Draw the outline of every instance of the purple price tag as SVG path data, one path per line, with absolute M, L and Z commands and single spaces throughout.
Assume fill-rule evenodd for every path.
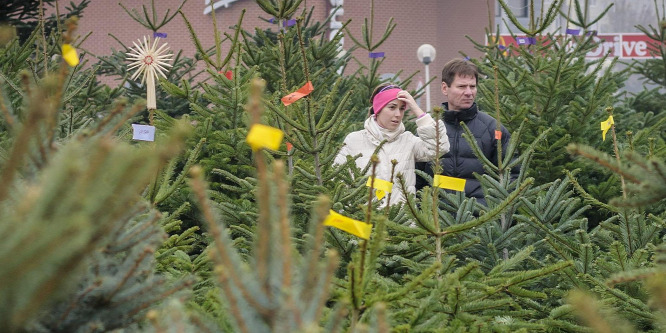
M 517 44 L 520 45 L 535 45 L 536 43 L 536 39 L 532 37 L 516 37 Z
M 154 32 L 153 35 L 154 38 L 158 38 L 156 37 L 163 38 L 167 38 L 167 33 Z
M 590 31 L 586 31 L 586 35 L 589 36 L 597 36 L 597 31 L 595 30 L 588 30 Z
M 566 29 L 566 33 L 567 35 L 571 35 L 578 36 L 580 34 L 580 30 L 578 29 Z
M 286 27 L 290 27 L 296 24 L 296 20 L 294 19 L 290 19 L 283 23 L 285 24 L 282 24 Z
M 369 54 L 369 58 L 383 58 L 385 55 L 385 53 L 383 52 L 370 52 Z
M 269 22 L 273 24 L 274 22 L 275 24 L 275 19 L 274 18 L 270 18 L 269 21 Z

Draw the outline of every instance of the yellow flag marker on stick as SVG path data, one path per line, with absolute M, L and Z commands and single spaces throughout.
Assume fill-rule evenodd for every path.
M 449 189 L 457 191 L 464 191 L 465 186 L 466 182 L 466 179 L 445 176 L 439 175 L 435 175 L 433 179 L 433 186 L 440 187 L 440 188 Z
M 79 58 L 75 48 L 73 47 L 69 44 L 63 44 L 62 47 L 62 55 L 64 60 L 72 67 L 73 67 L 79 64 Z
M 282 131 L 276 128 L 260 124 L 254 124 L 250 129 L 246 138 L 246 142 L 251 146 L 252 150 L 256 151 L 262 148 L 268 148 L 274 150 L 278 149 L 284 135 Z
M 376 191 L 375 193 L 377 198 L 380 200 L 387 194 L 385 193 L 391 193 L 392 189 L 393 183 L 392 183 L 388 181 L 376 178 L 374 178 L 374 187 Z M 369 177 L 367 182 L 365 186 L 370 187 L 372 186 L 372 177 Z
M 604 142 L 607 131 L 613 126 L 614 122 L 613 116 L 609 116 L 607 120 L 601 122 L 602 138 Z
M 324 225 L 334 227 L 367 240 L 370 238 L 370 234 L 372 229 L 372 225 L 356 220 L 349 218 L 330 210 L 328 215 L 324 221 Z

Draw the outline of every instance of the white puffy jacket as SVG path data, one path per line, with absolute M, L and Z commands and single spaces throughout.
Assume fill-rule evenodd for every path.
M 394 183 L 391 195 L 391 205 L 404 201 L 405 197 L 397 180 L 397 175 L 402 174 L 405 180 L 406 187 L 409 193 L 415 193 L 415 162 L 432 161 L 436 153 L 436 124 L 431 115 L 427 114 L 416 120 L 418 137 L 406 130 L 402 124 L 394 132 L 378 127 L 374 115 L 365 120 L 365 129 L 347 134 L 343 146 L 335 159 L 334 164 L 342 164 L 346 162 L 346 156 L 354 156 L 362 154 L 356 161 L 356 166 L 362 169 L 367 165 L 373 152 L 383 140 L 387 140 L 378 153 L 379 162 L 376 169 L 376 178 L 389 181 L 391 176 L 392 160 L 397 160 L 394 176 Z M 450 147 L 444 123 L 439 119 L 440 156 L 448 152 Z M 388 195 L 382 201 L 387 201 Z M 370 167 L 368 173 L 372 172 Z

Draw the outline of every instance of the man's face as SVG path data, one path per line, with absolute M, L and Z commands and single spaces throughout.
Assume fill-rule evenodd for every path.
M 444 81 L 442 84 L 442 92 L 448 99 L 449 110 L 457 110 L 455 111 L 464 110 L 470 108 L 473 104 L 477 93 L 476 80 L 473 76 L 460 76 L 456 74 L 453 81 L 449 87 Z

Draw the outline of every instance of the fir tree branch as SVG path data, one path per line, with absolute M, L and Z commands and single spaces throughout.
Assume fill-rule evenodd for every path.
M 641 181 L 639 179 L 622 169 L 621 166 L 616 165 L 607 154 L 596 151 L 592 148 L 587 146 L 575 144 L 570 144 L 566 149 L 571 153 L 580 155 L 618 174 L 623 176 L 627 179 L 635 183 L 639 183 Z
M 77 307 L 86 296 L 94 290 L 98 288 L 102 285 L 102 280 L 97 280 L 91 285 L 87 288 L 74 299 L 70 303 L 67 308 L 60 317 L 58 322 L 56 324 L 57 327 L 62 326 L 62 324 L 67 318 L 71 312 L 73 310 Z
M 42 105 L 37 105 L 37 101 L 47 98 L 41 92 L 32 98 L 34 102 L 30 104 L 29 109 L 28 116 L 21 130 L 15 140 L 8 160 L 4 163 L 4 167 L 0 175 L 0 183 L 3 184 L 0 188 L 0 202 L 4 201 L 15 178 L 14 176 L 28 151 L 28 146 L 31 141 L 30 138 L 38 128 L 39 124 L 46 116 L 48 112 Z
M 594 332 L 603 333 L 610 333 L 614 332 L 610 323 L 606 320 L 606 316 L 600 313 L 599 306 L 594 298 L 582 291 L 574 290 L 568 296 L 568 302 L 572 304 L 576 309 L 579 316 L 590 326 L 591 326 Z
M 171 175 L 169 174 L 166 175 L 157 193 L 153 202 L 153 205 L 157 205 L 159 204 L 171 196 L 175 191 L 181 187 L 185 180 L 187 174 L 192 166 L 198 158 L 201 151 L 206 140 L 205 138 L 202 138 L 196 146 L 189 152 L 189 156 L 184 165 L 181 172 L 169 186 L 169 179 Z
M 105 295 L 106 301 L 108 302 L 115 297 L 118 292 L 124 287 L 130 278 L 134 277 L 134 274 L 137 270 L 141 264 L 141 262 L 149 255 L 151 255 L 155 252 L 149 248 L 145 248 L 138 256 L 134 261 L 134 263 L 128 271 L 126 271 L 124 275 L 112 291 Z
M 241 313 L 239 306 L 238 301 L 235 296 L 232 287 L 233 283 L 231 282 L 227 272 L 222 266 L 217 266 L 214 271 L 218 279 L 219 284 L 223 289 L 225 293 L 227 299 L 229 303 L 229 307 L 234 319 L 236 324 L 241 332 L 245 333 L 249 333 L 251 332 L 246 323 L 244 317 Z M 212 257 L 214 258 L 217 256 L 211 252 Z
M 305 132 L 309 131 L 305 127 L 290 117 L 277 106 L 270 101 L 268 100 L 264 100 L 264 105 L 268 107 L 269 108 L 271 112 L 273 112 L 278 115 L 281 119 L 299 131 Z M 304 143 L 304 140 L 300 141 Z
M 26 95 L 23 90 L 18 87 L 18 85 L 7 78 L 3 72 L 0 72 L 0 79 L 2 79 L 8 85 L 17 93 L 24 99 L 26 98 Z
M 326 253 L 326 266 L 323 274 L 320 274 L 321 278 L 320 277 L 321 282 L 311 291 L 320 291 L 316 293 L 317 297 L 312 297 L 310 304 L 307 308 L 308 310 L 315 309 L 314 318 L 321 318 L 324 311 L 325 305 L 328 300 L 328 296 L 330 292 L 330 286 L 332 285 L 332 281 L 335 275 L 335 271 L 338 267 L 338 255 L 336 250 L 331 250 Z
M 147 300 L 140 304 L 130 311 L 128 313 L 131 318 L 135 318 L 140 312 L 145 310 L 160 300 L 164 300 L 175 293 L 183 289 L 192 285 L 192 282 L 188 280 L 189 281 L 184 281 L 179 285 L 173 286 L 172 288 L 165 291 L 158 295 L 153 298 Z
M 435 230 L 433 225 L 427 224 L 423 219 L 422 215 L 418 211 L 415 204 L 414 199 L 409 195 L 406 194 L 408 193 L 403 176 L 399 174 L 398 177 L 398 182 L 400 185 L 401 189 L 405 195 L 405 206 L 408 208 L 411 215 L 419 226 L 433 235 L 437 235 L 437 231 Z
M 453 225 L 446 228 L 440 233 L 443 235 L 452 235 L 475 227 L 490 221 L 492 220 L 518 199 L 520 195 L 530 187 L 534 181 L 533 178 L 528 178 L 510 195 L 503 201 L 491 210 L 477 218 L 473 220 L 460 224 Z
M 601 207 L 610 212 L 619 213 L 619 209 L 613 206 L 608 205 L 598 200 L 591 195 L 586 191 L 582 187 L 575 178 L 574 173 L 568 170 L 564 170 L 565 174 L 566 174 L 569 181 L 576 190 L 583 198 L 586 202 L 595 206 Z
M 238 43 L 238 38 L 241 30 L 242 22 L 246 11 L 245 7 L 241 12 L 240 16 L 236 25 L 236 29 L 235 29 L 233 38 L 231 41 L 230 50 L 223 61 L 220 64 L 218 58 L 218 70 L 220 70 L 226 66 L 230 62 L 231 58 L 234 53 L 233 50 L 235 50 Z M 240 56 L 240 46 L 237 51 L 238 58 Z M 216 53 L 220 53 L 219 47 Z M 237 69 L 234 73 L 238 73 Z M 234 75 L 235 78 L 238 75 Z M 221 42 L 218 43 L 221 45 Z M 218 57 L 219 59 L 219 54 Z
M 511 278 L 507 282 L 502 284 L 502 286 L 505 290 L 512 286 L 518 286 L 522 284 L 526 283 L 532 280 L 540 278 L 551 274 L 557 271 L 562 270 L 573 265 L 573 261 L 566 261 L 564 262 L 559 262 L 539 269 L 521 272 L 517 275 Z
M 533 225 L 536 225 L 535 229 L 540 229 L 548 235 L 544 239 L 550 244 L 553 249 L 561 255 L 564 260 L 571 260 L 569 253 L 580 254 L 580 249 L 576 248 L 574 244 L 568 242 L 566 238 L 556 233 L 535 217 L 531 217 L 527 220 Z M 566 254 L 557 246 L 552 242 L 551 238 L 563 245 L 568 249 L 568 253 Z M 520 199 L 523 200 L 525 203 L 525 199 Z
M 317 263 L 321 254 L 324 241 L 324 233 L 325 229 L 323 223 L 329 212 L 330 206 L 330 202 L 328 198 L 324 196 L 320 196 L 314 207 L 310 222 L 310 236 L 306 245 L 306 259 L 304 262 L 302 273 L 304 277 L 303 299 L 309 299 L 308 295 L 313 292 L 316 287 L 316 281 Z
M 600 287 L 600 289 L 609 294 L 613 296 L 617 301 L 621 301 L 626 305 L 622 307 L 625 309 L 625 310 L 634 314 L 637 316 L 647 320 L 652 321 L 656 320 L 655 315 L 650 311 L 649 307 L 640 300 L 635 298 L 628 294 L 616 288 L 612 288 L 608 286 L 604 283 L 596 278 L 590 275 L 585 275 L 585 278 L 594 285 Z
M 201 168 L 197 166 L 190 169 L 190 174 L 192 177 L 190 184 L 197 198 L 199 204 L 202 210 L 203 216 L 209 227 L 214 240 L 215 248 L 216 252 L 211 252 L 213 259 L 217 259 L 219 265 L 229 268 L 236 267 L 233 262 L 236 261 L 230 256 L 234 255 L 227 249 L 228 243 L 228 238 L 217 225 L 216 221 L 211 208 L 207 201 L 204 183 L 202 179 L 202 172 Z M 228 274 L 232 282 L 240 291 L 244 299 L 260 313 L 264 314 L 268 314 L 269 310 L 262 302 L 254 296 L 250 289 L 246 288 L 245 284 L 250 281 L 244 280 L 239 277 L 233 269 L 227 269 L 224 274 Z
M 645 280 L 658 274 L 663 274 L 662 270 L 654 267 L 645 268 L 635 269 L 627 271 L 619 272 L 612 274 L 606 281 L 606 285 L 609 287 L 614 287 L 618 284 L 637 281 Z
M 276 161 L 274 164 L 273 182 L 277 184 L 277 195 L 278 201 L 280 238 L 282 263 L 282 289 L 285 290 L 291 285 L 292 251 L 291 236 L 291 232 L 288 220 L 288 209 L 287 205 L 288 191 L 288 185 L 284 179 L 284 163 L 281 161 Z
M 181 10 L 178 10 L 178 13 L 180 13 L 190 34 L 192 40 L 198 53 L 202 58 L 207 65 L 208 66 L 215 68 L 215 65 L 213 61 L 209 56 L 207 52 L 203 47 L 194 30 L 191 24 Z
M 349 113 L 343 111 L 344 106 L 348 104 L 347 103 L 354 91 L 350 89 L 342 98 L 338 103 L 337 108 L 327 108 L 322 115 L 317 126 L 315 133 L 318 134 L 324 133 L 330 131 L 335 125 L 339 125 L 342 117 Z M 330 109 L 333 115 L 331 118 L 326 111 Z M 327 123 L 321 124 L 327 119 L 331 119 Z
M 363 275 L 362 288 L 365 291 L 369 283 L 374 279 L 372 274 L 376 269 L 378 256 L 379 257 L 383 249 L 383 244 L 385 240 L 386 234 L 385 235 L 387 216 L 379 216 L 376 223 L 374 223 L 373 236 L 370 242 L 369 252 L 367 262 L 364 268 L 365 271 Z
M 435 262 L 417 276 L 415 277 L 397 291 L 381 296 L 373 301 L 367 306 L 371 306 L 371 304 L 378 302 L 391 302 L 401 298 L 408 293 L 414 291 L 418 287 L 422 285 L 425 281 L 433 276 L 438 271 L 442 269 L 442 264 L 439 262 Z

